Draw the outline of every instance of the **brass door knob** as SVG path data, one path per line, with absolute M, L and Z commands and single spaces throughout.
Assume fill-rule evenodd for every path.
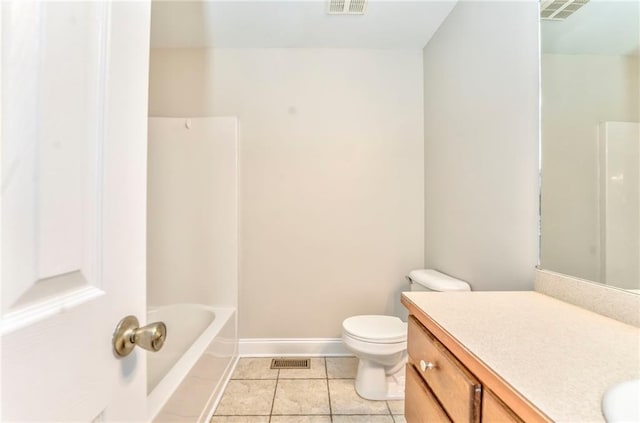
M 160 350 L 164 344 L 166 337 L 167 330 L 166 325 L 162 322 L 153 322 L 143 327 L 139 327 L 139 320 L 134 316 L 127 316 L 119 322 L 113 335 L 113 340 L 114 354 L 119 358 L 127 356 L 133 350 L 136 345 L 146 350 L 155 352 Z

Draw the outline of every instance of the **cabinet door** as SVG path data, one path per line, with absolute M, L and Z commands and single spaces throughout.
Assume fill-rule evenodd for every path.
M 518 423 L 522 423 L 522 420 L 510 409 L 489 391 L 485 389 L 483 394 L 482 411 L 482 422 L 485 423 L 511 422 Z
M 408 423 L 429 423 L 452 422 L 444 411 L 431 391 L 411 364 L 407 364 L 406 373 L 405 398 L 405 416 Z

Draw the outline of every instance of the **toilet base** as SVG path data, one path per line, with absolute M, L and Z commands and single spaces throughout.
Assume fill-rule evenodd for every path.
M 400 400 L 404 399 L 405 383 L 405 365 L 407 360 L 406 355 L 399 364 L 393 367 L 394 373 L 390 374 L 386 374 L 388 368 L 368 360 L 360 358 L 355 383 L 355 388 L 358 395 L 365 399 L 372 400 Z

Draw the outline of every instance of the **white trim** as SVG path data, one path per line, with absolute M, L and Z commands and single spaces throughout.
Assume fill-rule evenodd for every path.
M 239 341 L 239 357 L 262 357 L 285 356 L 350 356 L 354 355 L 347 350 L 341 338 L 241 338 Z

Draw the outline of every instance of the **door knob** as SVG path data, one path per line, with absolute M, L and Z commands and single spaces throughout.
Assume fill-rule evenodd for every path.
M 114 354 L 119 358 L 127 356 L 133 350 L 136 345 L 144 349 L 155 352 L 160 350 L 164 344 L 167 330 L 166 325 L 162 322 L 154 322 L 139 328 L 139 320 L 134 316 L 127 316 L 119 322 L 113 335 L 113 342 Z

